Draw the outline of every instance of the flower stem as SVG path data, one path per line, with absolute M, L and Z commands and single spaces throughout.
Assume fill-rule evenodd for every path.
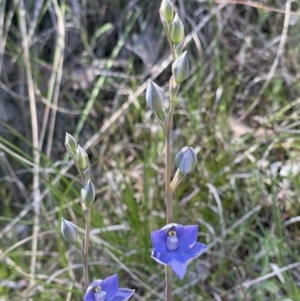
M 166 265 L 165 268 L 166 285 L 165 300 L 168 301 L 172 301 L 172 277 L 173 279 L 172 271 L 171 267 L 168 265 Z
M 166 148 L 165 171 L 165 189 L 166 211 L 166 216 L 167 214 L 166 220 L 167 224 L 172 223 L 173 221 L 173 204 L 171 186 L 171 174 L 172 170 L 171 157 L 171 145 L 172 135 L 173 117 L 175 106 L 175 102 L 176 98 L 174 93 L 171 93 L 172 87 L 172 79 L 171 77 L 170 86 L 170 105 L 167 122 L 166 139 Z M 166 286 L 165 301 L 172 301 L 172 270 L 170 266 L 166 264 L 165 268 Z M 168 40 L 174 61 L 176 58 L 173 46 L 170 38 L 168 34 L 167 35 Z
M 167 224 L 172 223 L 173 221 L 173 204 L 171 188 L 170 184 L 171 182 L 171 147 L 172 131 L 173 117 L 175 102 L 171 101 L 170 106 L 167 125 L 166 142 L 166 150 L 165 173 L 165 188 L 166 210 L 167 216 L 166 220 Z M 169 265 L 166 265 L 165 268 L 166 284 L 165 301 L 172 301 L 172 270 Z
M 82 211 L 84 215 L 85 221 L 85 234 L 84 243 L 81 249 L 81 256 L 83 261 L 83 265 L 84 281 L 85 290 L 88 288 L 89 284 L 88 263 L 88 252 L 89 246 L 90 226 L 90 218 L 91 214 L 90 212 L 90 208 L 86 207 L 86 204 L 83 202 L 81 202 Z M 69 152 L 70 155 L 76 167 L 82 181 L 83 185 L 86 183 L 85 175 L 84 174 L 76 162 L 76 158 L 72 152 Z M 90 168 L 90 166 L 87 167 Z
M 171 52 L 173 59 L 174 62 L 176 58 L 176 54 L 174 48 L 174 47 L 169 34 L 168 33 L 167 38 Z
M 173 221 L 173 205 L 172 194 L 170 185 L 171 181 L 171 173 L 172 169 L 171 162 L 171 144 L 172 134 L 173 116 L 175 104 L 176 103 L 171 101 L 170 105 L 170 109 L 169 113 L 167 126 L 166 141 L 166 151 L 165 172 L 165 194 L 166 202 L 167 220 L 167 224 L 172 223 Z
M 85 239 L 84 246 L 82 254 L 83 258 L 84 277 L 85 286 L 85 288 L 86 290 L 89 284 L 88 265 L 88 255 L 89 243 L 90 225 L 90 208 L 85 208 L 84 210 L 84 214 L 86 223 L 85 234 Z
M 173 118 L 175 106 L 176 99 L 176 95 L 178 91 L 179 87 L 176 86 L 176 93 L 174 93 L 174 87 L 173 80 L 171 77 L 170 84 L 170 106 L 167 119 L 166 136 L 166 148 L 165 171 L 165 196 L 166 202 L 167 220 L 167 224 L 172 223 L 173 221 L 173 205 L 171 188 L 170 183 L 171 185 L 171 173 L 172 169 L 171 160 L 171 146 L 172 134 Z M 167 33 L 167 37 L 174 62 L 175 58 L 176 60 L 176 55 L 174 49 L 169 33 Z

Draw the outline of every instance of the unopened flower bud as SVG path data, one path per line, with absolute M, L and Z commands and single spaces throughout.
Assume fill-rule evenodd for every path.
M 160 11 L 163 16 L 168 23 L 171 23 L 173 19 L 174 13 L 174 11 L 172 3 L 168 0 L 162 0 L 160 8 Z
M 81 170 L 86 170 L 89 164 L 89 159 L 87 154 L 83 148 L 79 145 L 77 146 L 76 155 L 76 163 Z
M 68 150 L 74 154 L 76 152 L 77 148 L 77 143 L 74 137 L 68 133 L 66 133 L 65 140 L 65 145 Z
M 173 43 L 177 45 L 178 44 L 181 42 L 184 36 L 184 27 L 181 20 L 178 15 L 177 13 L 176 13 L 171 25 L 171 39 Z
M 172 70 L 176 83 L 180 85 L 183 80 L 188 76 L 189 70 L 189 62 L 187 57 L 187 53 L 186 51 L 180 55 L 175 61 L 172 66 Z
M 184 174 L 186 174 L 192 171 L 196 165 L 197 161 L 197 157 L 195 152 L 193 148 L 191 147 L 184 147 L 178 152 L 175 158 L 175 163 L 178 169 Z
M 155 112 L 160 111 L 164 109 L 163 100 L 163 93 L 161 88 L 156 84 L 150 80 L 149 80 L 146 92 L 146 100 L 148 104 L 149 107 Z
M 78 239 L 77 233 L 77 229 L 76 225 L 69 221 L 62 218 L 61 227 L 61 232 L 65 240 L 73 244 L 76 244 L 77 242 L 77 237 Z
M 94 202 L 95 198 L 95 188 L 93 184 L 90 179 L 86 183 L 81 190 L 81 199 L 84 204 L 88 207 Z

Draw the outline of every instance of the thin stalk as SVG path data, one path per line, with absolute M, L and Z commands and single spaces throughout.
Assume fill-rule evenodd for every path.
M 0 10 L 0 41 L 2 41 L 0 45 L 0 74 L 1 72 L 2 66 L 4 54 L 4 50 L 6 43 L 6 37 L 8 36 L 5 36 L 5 25 L 4 27 L 5 22 L 4 20 L 5 14 L 6 0 L 2 1 L 1 0 L 0 4 L 2 4 Z
M 168 301 L 172 301 L 172 277 L 173 279 L 172 271 L 171 267 L 168 265 L 166 265 L 165 268 L 166 281 L 166 285 L 165 300 Z
M 166 200 L 167 220 L 167 224 L 173 222 L 173 205 L 171 188 L 170 183 L 171 185 L 171 173 L 172 169 L 171 160 L 171 146 L 172 134 L 173 118 L 175 107 L 176 98 L 174 95 L 174 93 L 170 93 L 170 106 L 168 114 L 166 136 L 166 148 L 165 171 L 165 196 Z M 176 58 L 176 56 L 172 42 L 169 34 L 167 34 L 167 37 L 172 55 L 173 59 L 173 62 Z M 170 85 L 170 92 L 172 88 L 172 80 L 171 78 Z
M 89 284 L 88 263 L 88 252 L 89 246 L 90 228 L 91 226 L 90 221 L 91 217 L 90 208 L 86 206 L 86 205 L 82 200 L 81 202 L 82 212 L 83 212 L 85 220 L 85 234 L 84 243 L 81 247 L 81 249 L 80 253 L 82 258 L 83 266 L 84 280 L 85 290 L 88 288 Z M 76 164 L 76 159 L 74 154 L 66 147 L 67 151 L 70 155 L 74 163 L 81 178 L 83 185 L 87 182 L 86 181 L 83 173 L 77 163 Z M 89 163 L 88 169 L 90 168 L 90 164 Z
M 171 173 L 172 169 L 171 162 L 171 145 L 172 133 L 173 117 L 175 106 L 175 102 L 171 101 L 170 106 L 167 125 L 166 142 L 166 149 L 165 170 L 165 195 L 166 201 L 167 221 L 166 219 L 167 223 L 168 224 L 173 222 L 173 205 L 172 194 L 170 185 L 171 181 Z
M 167 38 L 169 45 L 170 49 L 173 59 L 174 62 L 176 58 L 176 55 L 174 47 L 169 34 L 167 34 Z
M 83 263 L 84 275 L 85 289 L 87 289 L 89 285 L 88 265 L 88 253 L 89 245 L 90 227 L 90 208 L 85 208 L 84 213 L 85 218 L 86 222 L 85 235 L 85 239 L 83 251 Z
M 31 281 L 29 286 L 33 285 L 35 281 L 36 261 L 38 242 L 38 235 L 40 228 L 40 224 L 39 220 L 40 216 L 40 205 L 41 199 L 39 186 L 40 184 L 39 168 L 40 164 L 39 140 L 37 112 L 35 96 L 34 89 L 34 84 L 32 75 L 29 48 L 28 41 L 27 36 L 28 38 L 26 19 L 26 15 L 25 6 L 23 0 L 21 0 L 19 4 L 19 18 L 20 22 L 19 26 L 21 34 L 22 40 L 22 46 L 27 83 L 31 120 L 32 134 L 33 156 L 34 169 L 33 170 L 33 181 L 32 185 L 33 195 L 33 209 L 34 215 L 33 219 L 32 250 L 32 254 L 30 268 L 30 276 Z
M 90 208 L 86 206 L 86 204 L 82 201 L 81 200 L 81 205 L 85 220 L 85 231 L 84 244 L 81 250 L 81 254 L 83 261 L 83 266 L 84 280 L 85 290 L 88 288 L 89 284 L 88 263 L 89 262 L 88 255 L 89 246 L 90 230 L 91 225 L 90 221 L 91 219 L 91 215 Z M 83 184 L 83 186 L 86 182 L 85 178 L 83 173 L 79 167 L 76 163 L 76 161 L 74 156 L 70 151 L 70 154 L 73 160 L 82 180 Z M 88 167 L 89 169 L 90 167 L 90 163 Z
M 64 1 L 61 1 L 61 9 L 57 0 L 52 0 L 53 5 L 57 18 L 57 39 L 53 63 L 53 70 L 51 76 L 52 80 L 50 81 L 51 87 L 49 84 L 51 91 L 51 98 L 47 99 L 56 107 L 57 107 L 62 76 L 64 56 L 65 38 L 64 16 L 65 12 L 65 5 Z M 47 141 L 46 154 L 47 157 L 50 158 L 51 151 L 53 139 L 54 130 L 57 110 L 52 110 L 52 114 L 51 116 Z M 42 145 L 42 140 L 40 140 L 40 145 Z
M 171 185 L 171 173 L 172 169 L 171 162 L 171 145 L 172 133 L 173 117 L 175 105 L 175 101 L 171 101 L 170 106 L 167 125 L 166 144 L 166 148 L 165 171 L 165 189 L 166 207 L 167 217 L 166 222 L 168 224 L 173 222 L 173 202 L 171 188 L 170 183 Z M 172 301 L 172 271 L 169 265 L 165 265 L 166 288 L 165 297 L 165 301 Z
M 173 203 L 171 187 L 171 174 L 172 170 L 171 157 L 171 146 L 172 134 L 173 118 L 175 107 L 175 97 L 173 93 L 170 93 L 170 105 L 167 122 L 166 141 L 166 147 L 165 170 L 165 188 L 166 210 L 167 215 L 166 220 L 167 224 L 172 223 L 173 221 Z M 165 276 L 166 280 L 165 293 L 165 301 L 172 301 L 172 270 L 170 266 L 166 264 L 165 269 Z M 169 34 L 167 34 L 167 38 L 169 43 L 171 52 L 173 57 L 173 62 L 176 58 L 176 56 L 172 42 L 170 38 Z M 172 88 L 172 78 L 170 84 L 170 92 Z

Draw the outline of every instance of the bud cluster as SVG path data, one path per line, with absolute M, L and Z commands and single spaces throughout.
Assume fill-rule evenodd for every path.
M 181 20 L 176 12 L 174 18 L 174 9 L 172 3 L 168 0 L 164 0 L 161 2 L 160 11 L 161 19 L 166 31 L 167 36 L 171 39 L 172 43 L 176 45 L 180 44 L 183 41 L 184 37 L 184 27 Z
M 77 143 L 74 137 L 68 133 L 66 133 L 65 140 L 65 146 L 68 152 L 71 156 L 73 160 L 76 165 L 82 172 L 87 171 L 85 170 L 89 168 L 89 159 L 87 154 L 83 148 L 78 144 Z
M 162 0 L 160 8 L 160 17 L 170 44 L 172 47 L 172 52 L 174 60 L 172 67 L 172 71 L 173 75 L 170 82 L 170 100 L 164 102 L 164 97 L 162 89 L 155 83 L 149 80 L 146 92 L 146 100 L 149 107 L 155 114 L 166 135 L 167 129 L 167 121 L 169 117 L 169 111 L 166 112 L 165 106 L 170 109 L 170 101 L 171 103 L 175 101 L 180 85 L 188 76 L 189 72 L 189 63 L 186 50 L 183 54 L 182 52 L 184 43 L 184 27 L 182 22 L 177 13 L 174 13 L 174 9 L 172 3 L 168 0 Z
M 172 118 L 173 110 L 170 117 L 170 107 L 175 105 L 176 97 L 181 83 L 188 77 L 189 71 L 189 62 L 186 50 L 182 54 L 184 39 L 184 27 L 182 22 L 177 13 L 174 13 L 174 9 L 170 0 L 162 0 L 160 8 L 160 12 L 161 20 L 165 30 L 167 38 L 172 45 L 174 51 L 173 56 L 174 61 L 172 65 L 172 73 L 173 75 L 170 80 L 170 84 L 169 88 L 170 96 L 168 100 L 164 101 L 164 95 L 162 89 L 155 83 L 151 80 L 149 80 L 146 92 L 146 101 L 151 110 L 154 112 L 166 135 L 168 128 L 168 121 Z M 195 151 L 190 147 L 185 147 L 175 156 L 175 163 L 178 168 L 177 177 L 181 179 L 195 167 L 197 162 L 197 157 Z M 177 183 L 172 189 L 177 187 Z M 166 111 L 165 106 L 169 109 Z
M 65 141 L 65 145 L 67 150 L 75 164 L 83 180 L 83 186 L 81 190 L 81 204 L 85 219 L 89 219 L 90 212 L 90 208 L 95 199 L 95 189 L 94 185 L 90 179 L 90 163 L 89 158 L 85 150 L 78 144 L 73 136 L 66 132 Z M 80 250 L 82 243 L 80 239 L 77 234 L 77 228 L 75 224 L 62 218 L 61 227 L 61 232 L 65 240 L 74 245 Z

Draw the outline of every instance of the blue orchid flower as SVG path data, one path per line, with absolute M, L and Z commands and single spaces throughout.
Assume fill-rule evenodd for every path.
M 124 288 L 119 288 L 119 282 L 118 275 L 113 275 L 103 280 L 99 279 L 92 282 L 87 289 L 86 293 L 84 297 L 84 301 L 126 301 L 131 297 L 134 292 L 135 291 L 130 289 Z
M 199 242 L 196 242 L 198 234 L 198 225 L 191 225 L 183 226 L 179 224 L 172 223 L 165 226 L 160 230 L 153 231 L 151 234 L 151 237 L 154 248 L 151 257 L 161 264 L 166 265 L 170 265 L 172 269 L 179 278 L 183 279 L 186 272 L 187 263 L 193 259 L 199 256 L 207 250 L 207 246 Z

